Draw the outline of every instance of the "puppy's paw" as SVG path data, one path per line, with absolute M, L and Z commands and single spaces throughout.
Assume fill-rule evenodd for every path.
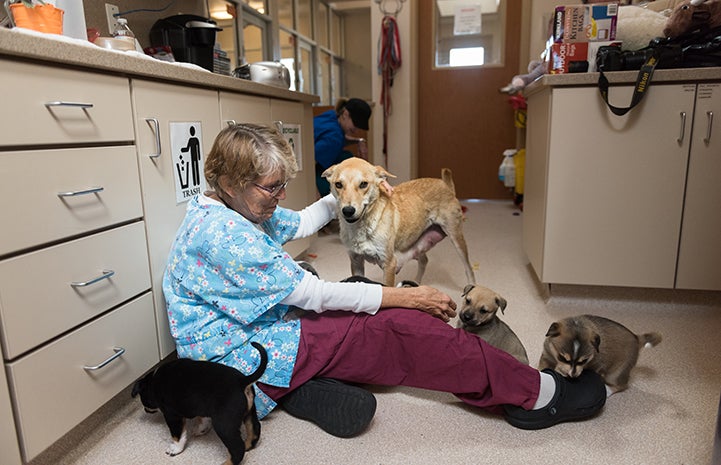
M 172 442 L 168 447 L 166 450 L 166 454 L 170 456 L 174 456 L 178 455 L 183 452 L 184 448 L 184 444 L 182 444 L 179 442 Z
M 170 456 L 175 456 L 183 452 L 185 448 L 188 438 L 186 429 L 183 429 L 181 436 L 177 441 L 174 440 L 171 442 L 166 450 L 166 454 Z
M 212 423 L 210 418 L 206 417 L 202 417 L 197 420 L 194 428 L 193 435 L 198 436 L 204 435 L 210 431 L 212 427 Z

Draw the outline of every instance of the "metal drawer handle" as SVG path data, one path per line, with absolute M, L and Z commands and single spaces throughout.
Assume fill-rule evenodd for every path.
M 111 278 L 116 273 L 112 270 L 104 270 L 102 275 L 85 282 L 73 282 L 69 285 L 72 287 L 85 287 L 93 284 L 103 280 Z
M 155 153 L 147 155 L 151 158 L 158 158 L 161 154 L 160 126 L 157 118 L 145 118 L 146 122 L 150 123 L 154 126 L 155 142 Z
M 113 347 L 114 354 L 99 364 L 94 366 L 83 366 L 83 369 L 87 371 L 93 371 L 101 369 L 113 361 L 121 356 L 125 353 L 125 349 L 121 347 Z
M 279 132 L 283 133 L 283 128 L 284 124 L 283 121 L 277 120 L 279 121 L 274 121 L 273 123 Z
M 70 107 L 76 107 L 85 109 L 89 108 L 93 108 L 94 105 L 92 103 L 72 102 L 58 101 L 49 102 L 45 103 L 45 107 L 53 107 L 57 106 Z
M 679 138 L 678 136 L 677 141 L 680 145 L 683 141 L 685 136 L 686 112 L 680 112 L 681 124 Z
M 236 120 L 232 120 L 232 119 L 230 120 L 226 120 L 227 125 L 229 126 L 233 126 L 237 125 L 237 124 Z
M 105 189 L 102 187 L 94 187 L 88 189 L 77 191 L 72 191 L 56 193 L 58 197 L 69 197 L 83 195 L 96 193 L 101 192 Z
M 706 136 L 703 140 L 705 144 L 709 144 L 710 142 L 712 132 L 713 118 L 713 113 L 712 111 L 708 111 L 706 112 L 707 116 L 707 131 Z

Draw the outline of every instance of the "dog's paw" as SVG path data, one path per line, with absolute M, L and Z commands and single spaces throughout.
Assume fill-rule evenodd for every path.
M 203 417 L 198 419 L 193 432 L 193 436 L 199 436 L 204 435 L 210 431 L 212 427 L 212 423 L 210 418 L 206 417 Z
M 180 443 L 172 442 L 168 447 L 166 450 L 166 454 L 172 457 L 178 455 L 183 452 L 184 448 L 184 444 L 181 445 Z
M 166 454 L 170 456 L 175 456 L 183 452 L 185 448 L 188 438 L 187 434 L 187 430 L 183 429 L 181 436 L 178 441 L 173 440 L 169 445 L 166 450 Z

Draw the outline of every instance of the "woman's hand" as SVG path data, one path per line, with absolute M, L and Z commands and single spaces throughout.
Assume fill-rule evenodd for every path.
M 456 303 L 445 293 L 429 286 L 422 285 L 418 287 L 399 288 L 391 287 L 384 287 L 381 304 L 381 308 L 394 307 L 410 308 L 420 310 L 444 321 L 448 322 L 451 318 L 456 316 Z

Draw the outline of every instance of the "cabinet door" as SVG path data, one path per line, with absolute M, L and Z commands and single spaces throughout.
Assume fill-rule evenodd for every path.
M 271 124 L 270 109 L 270 99 L 267 97 L 254 96 L 227 92 L 220 92 L 220 100 L 221 122 L 223 126 L 234 123 L 246 123 Z
M 689 161 L 687 185 L 679 254 L 676 287 L 688 289 L 721 290 L 721 212 L 721 183 L 718 178 L 721 173 L 721 83 L 698 84 L 693 134 Z
M 543 269 L 543 282 L 560 283 L 672 288 L 674 284 L 695 89 L 695 85 L 653 85 L 640 105 L 624 116 L 615 116 L 606 107 L 595 88 L 561 88 L 553 90 L 550 131 Z M 630 101 L 632 86 L 611 88 L 611 102 L 620 106 Z
M 288 138 L 293 146 L 298 162 L 299 171 L 297 177 L 287 186 L 287 198 L 281 203 L 283 207 L 300 210 L 308 205 L 317 198 L 315 182 L 315 169 L 313 135 L 313 121 L 312 110 L 309 104 L 279 100 L 271 100 L 271 118 L 273 122 Z M 287 252 L 294 257 L 299 255 L 309 247 L 311 238 L 304 238 L 287 243 L 284 247 Z
M 177 147 L 177 126 L 192 122 L 193 136 L 200 139 L 200 153 L 203 158 L 209 152 L 213 142 L 220 129 L 218 98 L 217 91 L 198 89 L 140 80 L 131 81 L 141 182 L 157 322 L 162 359 L 176 349 L 170 335 L 162 286 L 162 279 L 170 247 L 185 213 L 187 201 L 177 201 L 176 180 L 180 169 L 177 160 L 181 153 L 173 153 L 173 146 Z M 201 165 L 200 176 L 204 179 Z M 184 179 L 189 179 L 186 171 Z M 171 138 L 171 129 L 175 136 Z M 184 156 L 189 157 L 187 151 Z

